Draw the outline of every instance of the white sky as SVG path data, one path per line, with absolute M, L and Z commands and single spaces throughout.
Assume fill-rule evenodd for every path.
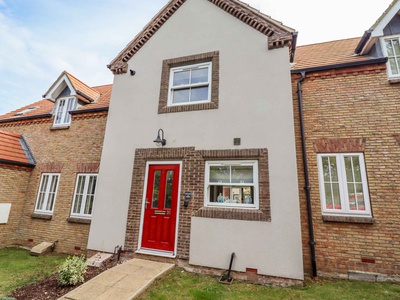
M 0 0 L 0 115 L 41 99 L 43 95 L 64 69 L 90 86 L 112 83 L 113 76 L 106 66 L 168 1 L 163 0 L 10 0 Z M 393 0 L 337 0 L 333 1 L 309 0 L 243 0 L 252 6 L 299 32 L 298 45 L 308 44 L 359 36 L 369 29 Z

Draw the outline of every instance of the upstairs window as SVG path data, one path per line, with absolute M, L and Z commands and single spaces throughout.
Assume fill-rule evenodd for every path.
M 35 208 L 35 212 L 38 213 L 48 214 L 52 214 L 54 207 L 58 185 L 59 179 L 60 174 L 48 173 L 43 173 L 42 175 L 36 203 Z
M 222 161 L 218 162 L 207 162 L 206 166 L 205 183 L 206 181 L 205 193 L 206 197 L 205 202 L 206 206 L 227 207 L 250 208 L 258 208 L 258 168 L 257 161 Z
M 399 37 L 390 37 L 392 38 L 384 39 L 384 51 L 386 55 L 388 58 L 387 67 L 388 65 L 388 76 L 391 78 L 396 77 L 400 77 L 400 44 Z
M 210 62 L 198 64 L 189 65 L 182 67 L 171 68 L 170 72 L 169 89 L 168 105 L 174 105 L 193 104 L 209 102 L 211 101 L 211 75 L 212 63 Z
M 334 154 L 318 154 L 319 179 L 320 185 L 320 195 L 322 203 L 322 210 L 323 214 L 328 215 L 359 216 L 371 216 L 371 210 L 369 198 L 368 187 L 364 162 L 364 158 L 362 153 L 336 153 Z
M 71 116 L 69 112 L 75 109 L 76 107 L 76 98 L 74 97 L 65 97 L 57 99 L 55 114 L 54 122 L 54 126 L 61 126 L 70 125 L 71 120 Z
M 78 174 L 76 184 L 73 203 L 72 206 L 71 216 L 90 218 L 92 214 L 93 207 L 96 188 L 97 182 L 97 174 Z

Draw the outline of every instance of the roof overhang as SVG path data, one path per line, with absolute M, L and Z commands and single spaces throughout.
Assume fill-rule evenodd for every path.
M 369 30 L 365 31 L 364 35 L 355 49 L 355 53 L 359 55 L 363 55 L 368 54 L 373 46 L 384 34 L 383 30 L 390 22 L 395 16 L 395 15 L 399 13 L 400 7 L 400 1 L 394 0 L 389 6 L 383 13 L 379 19 L 375 22 Z

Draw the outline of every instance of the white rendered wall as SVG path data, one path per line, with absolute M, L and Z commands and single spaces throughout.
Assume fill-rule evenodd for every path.
M 234 264 L 240 270 L 246 267 L 253 267 L 265 274 L 295 278 L 302 278 L 303 274 L 299 207 L 290 74 L 288 48 L 268 50 L 267 37 L 205 0 L 187 0 L 181 7 L 141 49 L 129 62 L 129 69 L 136 70 L 136 75 L 125 74 L 115 76 L 102 156 L 99 181 L 89 239 L 88 249 L 112 251 L 116 245 L 124 243 L 135 148 L 155 148 L 153 141 L 159 128 L 164 129 L 167 147 L 182 147 L 193 146 L 197 149 L 231 149 L 268 148 L 269 172 L 272 222 L 254 222 L 193 218 L 191 236 L 190 263 L 227 268 L 226 252 L 231 252 L 235 245 L 239 256 Z M 158 114 L 162 60 L 219 50 L 220 58 L 219 109 L 163 114 Z M 209 244 L 214 242 L 218 255 L 210 258 Z M 241 146 L 232 146 L 235 137 L 241 138 Z M 230 230 L 218 230 L 225 224 Z

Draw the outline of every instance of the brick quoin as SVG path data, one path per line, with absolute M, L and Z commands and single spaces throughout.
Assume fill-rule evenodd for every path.
M 400 102 L 399 85 L 388 83 L 385 64 L 372 65 L 306 73 L 306 79 L 302 82 L 303 109 L 307 156 L 311 190 L 311 198 L 316 247 L 317 268 L 319 276 L 347 277 L 349 271 L 359 271 L 379 273 L 394 278 L 400 272 L 400 224 L 398 220 L 400 213 L 400 190 L 398 182 L 400 181 L 400 148 L 399 144 L 400 128 Z M 364 152 L 372 212 L 373 222 L 356 223 L 351 217 L 347 221 L 331 219 L 324 221 L 322 216 L 318 176 L 317 153 L 331 152 Z M 299 185 L 303 247 L 305 273 L 311 277 L 311 270 L 304 177 L 303 172 L 297 86 L 300 75 L 292 74 L 292 83 Z

